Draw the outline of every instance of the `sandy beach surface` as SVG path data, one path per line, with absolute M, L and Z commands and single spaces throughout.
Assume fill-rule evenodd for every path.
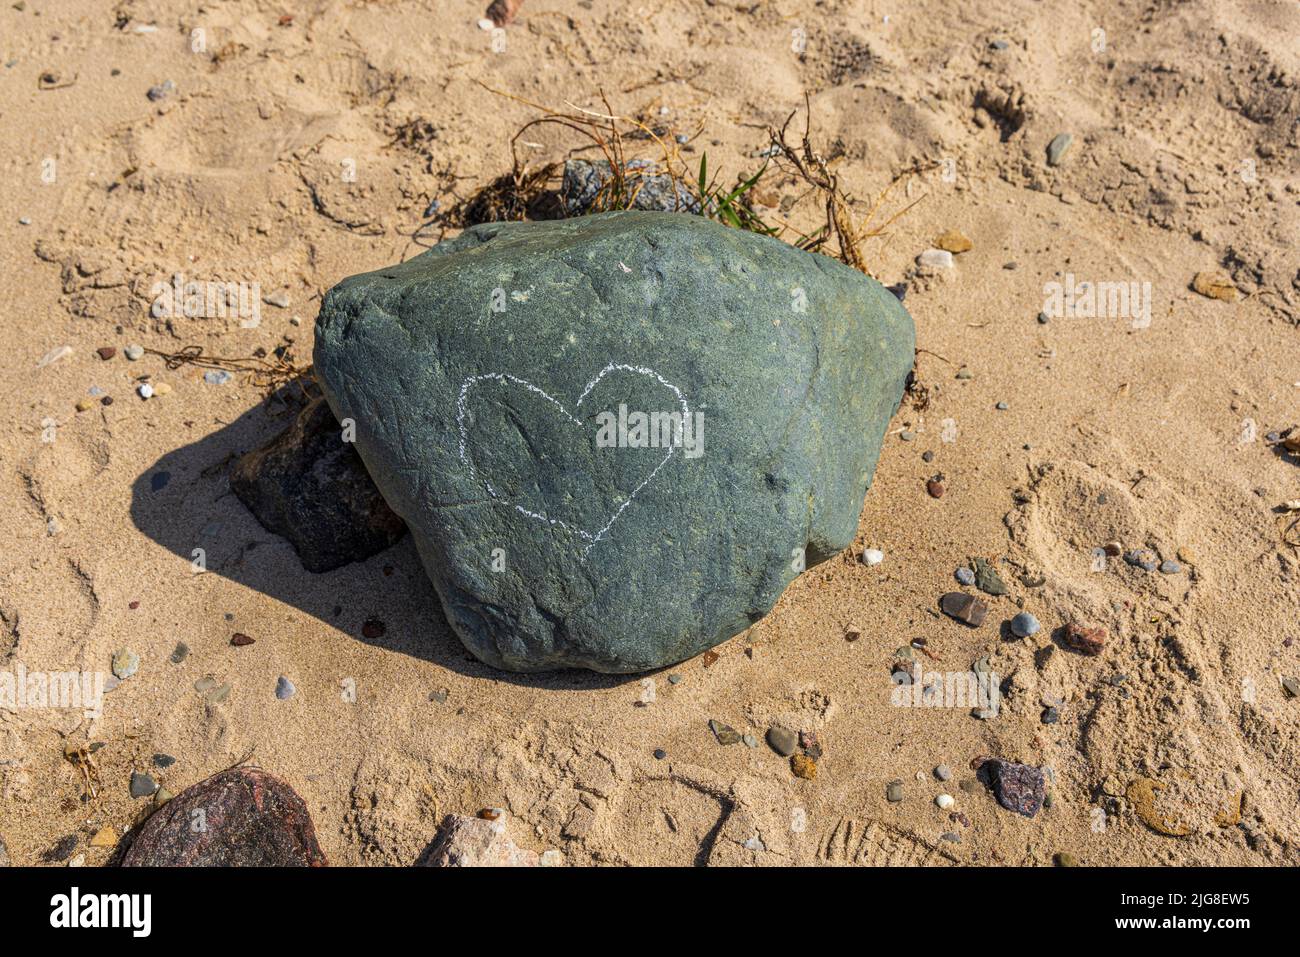
M 138 670 L 107 693 L 98 717 L 78 709 L 0 708 L 0 838 L 13 865 L 103 864 L 152 803 L 129 793 L 134 771 L 175 792 L 247 758 L 302 794 L 331 864 L 409 865 L 426 852 L 445 816 L 500 807 L 520 848 L 561 851 L 568 864 L 941 865 L 1300 864 L 1300 703 L 1283 684 L 1300 677 L 1300 536 L 1283 504 L 1300 498 L 1300 460 L 1282 444 L 1300 419 L 1300 6 L 1278 0 L 734 3 L 529 0 L 502 33 L 482 29 L 483 5 L 469 2 L 88 3 L 25 1 L 0 9 L 0 294 L 6 374 L 0 388 L 0 670 L 105 672 L 121 649 L 139 656 Z M 511 168 L 510 138 L 538 111 L 487 88 L 551 107 L 614 111 L 686 139 L 681 156 L 735 176 L 760 167 L 769 127 L 810 103 L 812 132 L 847 189 L 866 204 L 905 171 L 875 220 L 907 210 L 861 248 L 873 275 L 907 285 L 928 402 L 906 401 L 891 425 L 852 549 L 798 577 L 769 616 L 711 653 L 648 676 L 508 675 L 475 662 L 447 627 L 409 538 L 368 560 L 316 576 L 228 490 L 232 459 L 270 440 L 289 420 L 254 379 L 163 359 L 193 345 L 216 357 L 276 356 L 308 365 L 320 295 L 345 276 L 407 259 L 440 236 L 438 217 Z M 938 676 L 988 668 L 1002 684 L 995 715 L 897 698 L 890 668 L 901 657 Z M 156 286 L 174 278 L 259 284 L 259 320 L 150 313 Z M 1050 805 L 1030 819 L 1002 808 L 972 769 L 988 756 L 1045 768 Z M 945 618 L 936 603 L 978 556 L 1006 583 L 979 629 Z M 802 184 L 776 175 L 761 186 L 771 215 L 807 231 L 824 215 Z M 817 735 L 816 776 L 802 779 L 763 739 L 772 724 Z M 563 161 L 581 141 L 548 125 L 527 131 L 517 147 L 535 163 Z M 918 267 L 922 253 L 953 230 L 970 241 L 948 267 Z M 1069 622 L 1106 630 L 1101 654 L 1079 654 L 1063 636 Z M 1111 285 L 1092 310 L 1066 293 L 1084 283 Z M 1043 627 L 1018 640 L 1004 623 L 1024 609 Z M 754 739 L 720 745 L 710 718 Z M 1161 567 L 1149 572 L 1122 557 L 1140 548 Z M 1071 141 L 1053 166 L 1048 147 L 1063 132 Z

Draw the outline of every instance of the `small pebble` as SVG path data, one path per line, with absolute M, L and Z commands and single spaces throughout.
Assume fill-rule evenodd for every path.
M 111 666 L 112 672 L 118 678 L 124 680 L 131 677 L 137 672 L 140 662 L 139 655 L 128 649 L 124 648 L 119 650 L 112 656 Z
M 892 803 L 900 803 L 903 799 L 903 785 L 902 781 L 896 780 L 891 782 L 887 785 L 886 794 L 887 800 Z
M 757 748 L 759 744 L 758 739 L 751 734 L 746 733 L 742 736 L 742 740 L 745 745 L 751 748 Z
M 863 551 L 862 558 L 863 563 L 869 566 L 877 565 L 883 562 L 884 556 L 883 551 L 873 548 L 868 548 Z
M 666 750 L 660 749 L 654 749 L 653 755 L 656 760 L 662 760 L 666 758 L 667 754 Z
M 158 786 L 151 776 L 144 773 L 133 771 L 130 778 L 129 790 L 132 798 L 148 797 L 153 795 L 157 790 Z
M 1005 411 L 1010 407 L 1006 401 L 1000 401 L 996 403 L 995 408 L 1000 411 Z
M 900 434 L 900 438 L 902 441 L 909 442 L 914 441 L 917 434 L 910 430 L 903 430 Z
M 960 567 L 955 570 L 954 574 L 957 581 L 963 585 L 970 586 L 975 584 L 976 578 L 974 571 L 967 567 Z
M 143 347 L 136 344 L 129 344 L 124 349 L 124 354 L 128 360 L 133 361 L 139 360 L 144 355 L 144 351 Z
M 117 351 L 115 347 L 109 346 L 105 346 L 97 349 L 97 353 L 101 360 L 108 361 L 115 357 Z
M 796 777 L 807 780 L 812 780 L 816 778 L 817 766 L 814 759 L 806 755 L 800 754 L 795 754 L 790 759 L 790 763 L 792 772 Z
M 941 835 L 941 839 L 953 843 L 962 843 L 962 839 L 961 835 L 955 832 L 945 832 Z
M 154 765 L 162 770 L 172 766 L 176 763 L 176 758 L 164 753 L 155 753 L 152 758 Z
M 1166 559 L 1160 563 L 1159 570 L 1162 574 L 1171 575 L 1180 573 L 1182 569 L 1180 564 L 1175 561 Z
M 1146 549 L 1136 549 L 1128 551 L 1124 555 L 1124 561 L 1132 566 L 1141 568 L 1148 572 L 1153 571 L 1157 568 L 1157 564 L 1156 559 L 1153 553 Z
M 766 735 L 766 740 L 775 752 L 784 757 L 790 757 L 795 752 L 798 742 L 797 733 L 781 727 L 771 726 Z
M 275 696 L 280 700 L 286 700 L 290 698 L 294 695 L 296 688 L 292 682 L 286 677 L 279 676 L 275 690 Z
M 668 680 L 670 684 L 675 685 L 681 682 L 682 676 L 679 674 L 674 673 L 669 675 Z
M 184 642 L 179 641 L 170 657 L 171 662 L 175 664 L 181 664 L 190 653 L 190 647 Z
M 940 809 L 947 810 L 953 807 L 955 800 L 951 795 L 945 793 L 938 795 L 935 799 L 935 803 Z
M 957 372 L 955 377 L 959 380 L 969 380 L 973 379 L 973 374 L 968 368 L 962 368 Z
M 1054 167 L 1060 165 L 1074 140 L 1072 134 L 1067 132 L 1060 132 L 1052 139 L 1047 148 L 1047 165 Z
M 213 369 L 204 372 L 204 379 L 207 384 L 214 385 L 223 385 L 229 382 L 233 377 L 229 371 L 222 369 Z
M 950 767 L 944 764 L 937 765 L 933 772 L 937 779 L 945 782 L 951 780 L 952 776 L 952 771 Z
M 941 610 L 947 615 L 972 627 L 979 627 L 983 622 L 987 614 L 988 608 L 987 604 L 981 600 L 973 596 L 958 592 L 951 592 L 943 595 L 940 601 Z
M 1041 716 L 1041 722 L 1044 724 L 1053 724 L 1058 722 L 1059 718 L 1059 710 L 1055 707 L 1048 707 L 1043 712 Z
M 154 390 L 152 385 L 146 382 L 141 384 L 137 387 L 137 391 L 141 398 L 146 400 L 150 398 L 154 395 Z
M 287 292 L 280 290 L 264 297 L 263 301 L 268 304 L 281 308 L 289 308 L 290 302 Z
M 1050 318 L 1046 312 L 1040 311 L 1037 315 L 1037 322 L 1040 324 L 1049 324 Z
M 1013 617 L 1010 623 L 1010 629 L 1016 637 L 1025 638 L 1034 635 L 1040 630 L 1040 624 L 1034 615 L 1027 612 L 1022 612 Z
M 950 269 L 954 266 L 953 254 L 946 250 L 930 248 L 923 251 L 916 259 L 918 266 L 931 269 Z
M 173 80 L 168 79 L 162 83 L 149 88 L 146 95 L 150 101 L 158 102 L 166 98 L 175 91 L 176 85 Z

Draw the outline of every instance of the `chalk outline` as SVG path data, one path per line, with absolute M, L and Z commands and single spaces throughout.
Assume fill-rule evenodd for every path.
M 465 423 L 468 397 L 471 389 L 487 379 L 521 386 L 539 395 L 556 406 L 565 417 L 579 428 L 583 428 L 582 422 L 569 412 L 561 402 L 531 382 L 508 373 L 487 373 L 467 377 L 463 382 L 457 399 L 457 421 L 459 436 L 459 456 L 462 464 L 468 468 L 471 478 L 482 482 L 492 499 L 501 500 L 492 484 L 485 478 L 480 477 L 467 450 L 468 433 Z M 525 516 L 575 533 L 589 542 L 582 554 L 584 558 L 605 536 L 623 512 L 643 489 L 653 480 L 672 457 L 677 447 L 670 444 L 668 451 L 651 473 L 635 488 L 613 513 L 604 527 L 594 534 L 565 522 L 525 508 L 517 503 L 506 503 Z M 682 407 L 684 422 L 690 418 L 690 408 L 681 390 L 648 367 L 611 362 L 603 368 L 597 376 L 586 385 L 574 406 L 575 411 L 579 410 L 584 400 L 606 375 L 618 371 L 633 372 L 656 380 L 675 394 Z

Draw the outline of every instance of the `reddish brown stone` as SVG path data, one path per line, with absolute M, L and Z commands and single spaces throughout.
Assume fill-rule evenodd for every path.
M 940 601 L 940 608 L 947 614 L 957 620 L 974 627 L 980 626 L 987 615 L 988 607 L 985 602 L 973 596 L 960 592 L 951 592 L 943 595 Z
M 102 360 L 106 361 L 115 357 L 117 351 L 115 347 L 106 346 L 97 349 L 97 353 Z
M 937 479 L 930 479 L 926 485 L 927 491 L 931 497 L 938 499 L 944 495 L 945 487 L 941 481 Z
M 1069 648 L 1085 655 L 1094 656 L 1100 655 L 1104 649 L 1107 635 L 1105 629 L 1099 627 L 1091 628 L 1079 625 L 1075 623 L 1069 623 L 1066 628 L 1063 638 L 1063 643 Z
M 242 767 L 226 770 L 195 784 L 158 809 L 137 830 L 119 858 L 121 866 L 173 867 L 178 866 L 325 866 L 328 862 L 318 843 L 306 805 L 288 784 L 257 768 Z
M 242 633 L 233 633 L 230 644 L 237 647 L 244 647 L 252 644 L 256 641 L 252 637 Z

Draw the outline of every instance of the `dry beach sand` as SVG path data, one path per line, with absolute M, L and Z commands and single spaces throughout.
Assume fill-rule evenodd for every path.
M 76 710 L 0 709 L 0 837 L 13 864 L 103 863 L 151 803 L 128 792 L 132 771 L 147 772 L 173 793 L 245 758 L 290 782 L 307 803 L 332 864 L 409 865 L 432 844 L 444 815 L 500 806 L 520 847 L 561 850 L 569 864 L 1052 864 L 1300 864 L 1300 704 L 1280 682 L 1300 675 L 1300 554 L 1277 506 L 1300 497 L 1300 464 L 1270 437 L 1300 423 L 1300 6 L 1279 0 L 734 3 L 528 0 L 495 49 L 479 2 L 84 3 L 26 0 L 0 9 L 0 278 L 6 374 L 0 392 L 0 668 L 103 671 L 124 647 L 141 662 L 92 721 Z M 905 402 L 890 429 L 853 549 L 799 577 L 767 619 L 706 655 L 650 676 L 506 675 L 472 661 L 444 623 L 409 539 L 364 562 L 315 576 L 227 490 L 231 457 L 263 444 L 287 424 L 247 374 L 214 384 L 193 364 L 170 369 L 158 355 L 198 344 L 210 356 L 245 357 L 286 347 L 305 364 L 320 295 L 342 277 L 410 257 L 440 233 L 420 224 L 510 169 L 509 137 L 536 113 L 478 83 L 543 104 L 614 110 L 693 138 L 682 155 L 734 175 L 758 167 L 766 133 L 810 96 L 813 132 L 852 194 L 870 198 L 911 166 L 937 164 L 897 187 L 885 212 L 919 201 L 862 251 L 883 283 L 908 282 L 928 406 Z M 917 639 L 925 671 L 964 672 L 985 656 L 1005 691 L 998 714 L 891 704 L 890 663 Z M 174 276 L 261 284 L 261 320 L 150 316 L 151 287 Z M 971 768 L 984 755 L 1047 767 L 1051 806 L 1028 819 L 1001 808 Z M 975 556 L 989 560 L 1008 585 L 979 629 L 942 617 L 936 603 Z M 1138 283 L 1129 308 L 1038 318 L 1049 282 Z M 822 752 L 810 781 L 761 741 L 771 724 L 816 733 Z M 800 185 L 775 177 L 764 195 L 797 228 L 812 229 L 821 214 Z M 917 269 L 916 257 L 953 229 L 971 241 L 949 267 Z M 540 162 L 562 160 L 576 141 L 543 126 L 520 145 Z M 1177 564 L 1170 575 L 1093 553 L 1111 540 Z M 1071 651 L 1060 631 L 1070 621 L 1107 630 L 1100 656 Z M 1044 627 L 1020 640 L 1003 626 L 1022 606 Z M 1226 275 L 1224 299 L 1191 288 L 1200 272 Z M 66 750 L 94 746 L 93 791 Z M 719 745 L 710 718 L 758 741 Z M 1073 137 L 1058 165 L 1048 165 L 1048 144 L 1062 131 Z M 135 391 L 145 374 L 158 394 L 145 402 Z M 297 693 L 277 700 L 280 675 Z

